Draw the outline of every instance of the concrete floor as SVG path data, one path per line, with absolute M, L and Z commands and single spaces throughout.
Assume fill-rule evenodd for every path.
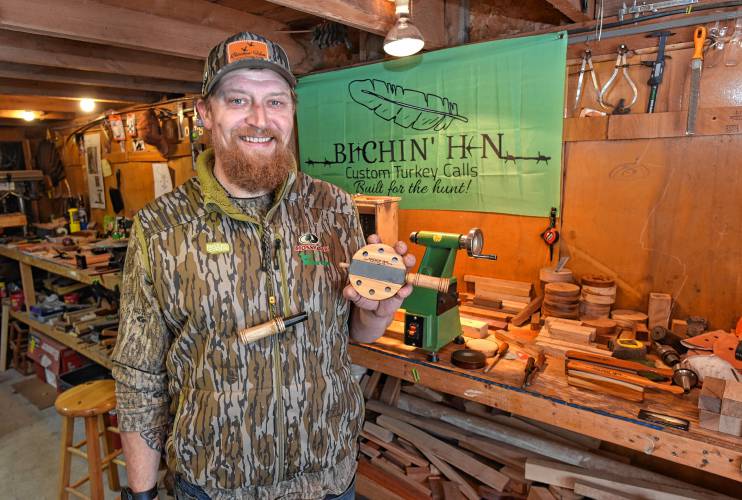
M 12 384 L 26 379 L 13 369 L 0 373 L 0 497 L 4 500 L 52 499 L 57 498 L 57 482 L 59 474 L 61 419 L 52 406 L 41 411 L 20 395 L 13 392 Z M 73 481 L 87 475 L 87 463 L 83 459 L 72 456 L 72 476 Z M 75 431 L 75 440 L 79 441 L 84 434 L 82 419 L 77 419 Z M 109 491 L 104 478 L 104 489 L 106 489 L 106 500 L 111 500 L 119 498 L 118 492 Z M 121 483 L 126 485 L 126 475 L 124 469 L 119 467 Z M 88 494 L 87 487 L 82 487 L 81 492 Z M 159 498 L 168 498 L 165 494 Z

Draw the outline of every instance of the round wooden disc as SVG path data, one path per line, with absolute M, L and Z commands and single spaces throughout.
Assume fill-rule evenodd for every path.
M 593 287 L 603 288 L 607 288 L 615 286 L 615 280 L 607 276 L 603 275 L 591 274 L 593 275 L 586 275 L 581 278 L 581 284 Z
M 587 293 L 592 295 L 611 296 L 615 298 L 616 292 L 616 286 L 608 287 L 595 287 L 582 284 L 582 292 Z
M 480 369 L 484 367 L 486 359 L 484 354 L 480 352 L 468 349 L 463 349 L 452 352 L 451 359 L 452 364 L 460 368 L 467 369 Z
M 402 258 L 391 246 L 384 244 L 370 244 L 361 248 L 353 255 L 352 262 L 357 261 L 366 262 L 370 264 L 398 269 L 407 272 Z M 395 283 L 367 276 L 361 276 L 354 274 L 349 274 L 350 285 L 363 297 L 374 300 L 383 300 L 396 294 L 399 289 L 405 284 Z
M 547 295 L 544 299 L 543 303 L 550 307 L 557 308 L 567 308 L 578 307 L 580 302 L 579 297 L 572 299 L 558 298 L 562 300 L 555 300 Z
M 611 318 L 616 320 L 629 321 L 638 323 L 642 323 L 647 321 L 648 317 L 646 314 L 641 312 L 632 310 L 628 310 L 616 309 L 611 312 Z
M 545 294 L 550 295 L 565 296 L 570 297 L 579 295 L 580 291 L 580 286 L 571 283 L 561 282 L 554 282 L 552 283 L 547 283 L 544 288 Z
M 593 319 L 581 320 L 584 326 L 592 327 L 596 329 L 596 335 L 603 336 L 611 335 L 615 332 L 617 325 L 616 320 L 606 319 L 601 318 L 599 319 Z
M 554 317 L 568 319 L 579 319 L 579 312 L 569 313 L 565 313 L 556 311 L 552 311 L 547 308 L 543 308 L 542 313 L 544 317 Z
M 473 339 L 467 338 L 465 344 L 468 349 L 476 351 L 483 353 L 487 357 L 493 357 L 497 352 L 499 348 L 498 343 L 491 340 L 485 339 Z
M 737 370 L 742 370 L 742 361 L 735 359 L 735 351 L 738 345 L 742 340 L 733 334 L 721 336 L 721 339 L 714 343 L 713 351 L 715 355 L 727 361 Z
M 615 297 L 611 296 L 594 295 L 586 293 L 581 294 L 581 300 L 588 303 L 603 305 L 612 305 L 615 301 Z
M 540 280 L 548 283 L 553 282 L 570 282 L 574 281 L 573 273 L 570 269 L 564 268 L 558 272 L 554 272 L 554 267 L 548 267 L 544 268 L 541 268 L 539 272 Z

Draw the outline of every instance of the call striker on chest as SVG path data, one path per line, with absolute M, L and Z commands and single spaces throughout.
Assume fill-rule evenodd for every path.
M 418 274 L 450 279 L 450 284 L 446 292 L 417 286 L 401 305 L 405 309 L 404 332 L 404 344 L 427 350 L 430 361 L 438 361 L 437 351 L 452 341 L 457 340 L 462 341 L 462 330 L 459 315 L 457 281 L 453 274 L 456 254 L 459 249 L 465 249 L 470 257 L 491 260 L 497 260 L 497 255 L 486 255 L 481 253 L 483 246 L 483 236 L 480 228 L 473 228 L 466 234 L 459 234 L 428 231 L 419 231 L 411 233 L 410 238 L 411 242 L 425 246 L 426 249 L 418 270 Z

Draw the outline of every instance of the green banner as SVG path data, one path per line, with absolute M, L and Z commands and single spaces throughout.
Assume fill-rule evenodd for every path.
M 551 206 L 559 206 L 561 171 L 562 126 L 567 38 L 565 33 L 550 34 L 457 47 L 396 60 L 303 77 L 297 86 L 299 140 L 301 169 L 314 177 L 332 182 L 349 192 L 402 197 L 401 208 L 475 211 L 547 216 Z

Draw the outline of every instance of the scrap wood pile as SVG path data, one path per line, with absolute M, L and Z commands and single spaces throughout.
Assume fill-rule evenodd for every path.
M 388 376 L 383 380 L 379 371 L 365 376 L 361 383 L 366 399 L 367 418 L 360 440 L 360 453 L 356 485 L 358 494 L 371 500 L 415 499 L 497 499 L 501 498 L 532 499 L 618 498 L 625 499 L 728 498 L 718 494 L 630 464 L 628 458 L 601 450 L 599 440 L 494 410 L 480 404 L 445 395 L 418 385 L 402 385 L 401 380 Z

